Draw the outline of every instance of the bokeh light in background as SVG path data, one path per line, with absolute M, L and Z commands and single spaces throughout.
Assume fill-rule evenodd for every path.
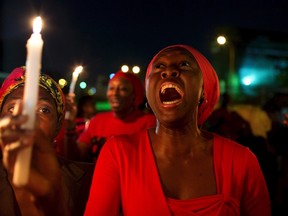
M 96 89 L 97 88 L 93 87 L 89 89 L 88 92 L 89 95 L 93 95 L 96 94 Z
M 123 65 L 121 68 L 121 71 L 125 73 L 129 71 L 129 67 L 127 65 Z
M 64 87 L 67 85 L 67 81 L 65 79 L 61 78 L 62 79 L 59 79 L 58 83 L 62 89 Z
M 85 89 L 87 86 L 86 82 L 82 81 L 82 83 L 81 81 L 79 85 L 81 89 Z
M 140 67 L 139 66 L 135 66 L 132 68 L 132 72 L 136 74 L 138 74 L 140 71 Z
M 140 72 L 140 67 L 138 66 L 134 66 L 132 67 L 132 71 L 130 71 L 130 70 L 129 66 L 124 64 L 125 65 L 122 65 L 120 70 L 125 73 L 129 72 L 129 71 L 131 72 L 135 74 L 139 74 Z M 109 75 L 109 79 L 112 79 L 115 74 L 116 73 L 112 73 Z
M 97 111 L 107 111 L 111 109 L 111 107 L 108 101 L 99 101 L 96 103 L 96 107 Z
M 112 79 L 115 74 L 116 73 L 112 73 L 109 75 L 109 79 Z
M 255 79 L 254 76 L 248 75 L 250 76 L 243 77 L 242 79 L 242 83 L 246 86 L 248 86 L 252 84 Z

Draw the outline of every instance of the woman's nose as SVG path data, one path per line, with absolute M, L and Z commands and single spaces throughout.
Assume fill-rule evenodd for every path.
M 177 69 L 168 69 L 166 70 L 161 73 L 161 77 L 163 78 L 174 77 L 174 78 L 179 76 L 180 73 L 179 72 Z

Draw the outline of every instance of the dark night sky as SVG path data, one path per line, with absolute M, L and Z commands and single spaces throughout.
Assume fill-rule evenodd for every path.
M 266 30 L 278 32 L 288 32 L 288 1 L 284 0 L 257 0 L 228 1 L 220 0 L 136 0 L 132 1 L 122 0 L 38 0 L 1 0 L 1 30 L 2 56 L 0 70 L 6 72 L 11 71 L 14 67 L 25 64 L 26 52 L 25 44 L 32 32 L 31 20 L 37 15 L 41 16 L 44 22 L 42 33 L 44 43 L 42 67 L 45 72 L 54 73 L 54 77 L 58 78 L 61 74 L 67 78 L 72 72 L 76 64 L 84 65 L 85 72 L 80 79 L 95 80 L 98 74 L 107 74 L 117 71 L 122 64 L 139 65 L 144 73 L 146 66 L 156 51 L 167 45 L 178 43 L 185 43 L 193 46 L 209 57 L 209 44 L 215 37 L 214 30 L 216 26 L 231 26 L 258 30 Z

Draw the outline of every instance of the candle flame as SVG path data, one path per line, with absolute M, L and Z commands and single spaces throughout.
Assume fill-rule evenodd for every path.
M 36 33 L 40 33 L 42 28 L 42 21 L 40 16 L 39 16 L 35 18 L 33 24 L 33 32 Z
M 83 68 L 82 66 L 77 66 L 79 67 L 76 67 L 73 73 L 73 74 L 78 75 L 82 72 Z

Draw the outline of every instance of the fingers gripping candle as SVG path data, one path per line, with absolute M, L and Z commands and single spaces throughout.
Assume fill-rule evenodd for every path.
M 28 120 L 23 127 L 30 130 L 34 129 L 35 126 L 36 108 L 38 98 L 39 86 L 39 79 L 40 75 L 42 54 L 43 42 L 40 32 L 42 27 L 42 21 L 40 17 L 36 17 L 34 21 L 33 28 L 33 33 L 27 42 L 26 46 L 27 48 L 26 71 L 23 101 L 23 114 L 28 115 Z M 29 176 L 30 164 L 31 159 L 32 147 L 28 147 L 20 151 L 17 156 L 14 169 L 13 183 L 18 186 L 21 186 L 27 184 Z

